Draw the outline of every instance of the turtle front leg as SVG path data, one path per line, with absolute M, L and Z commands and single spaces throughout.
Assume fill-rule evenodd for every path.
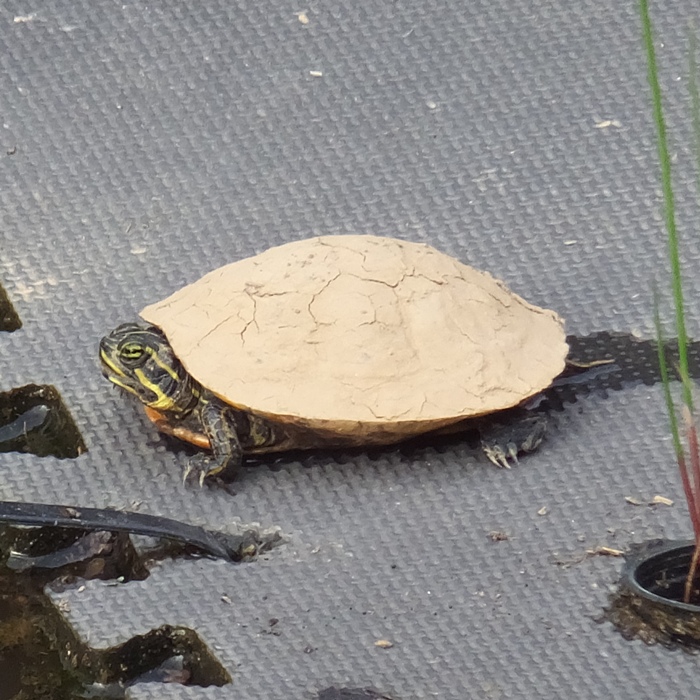
M 211 455 L 199 454 L 190 459 L 183 480 L 186 481 L 190 476 L 194 476 L 202 487 L 205 479 L 215 477 L 227 482 L 233 480 L 242 463 L 243 453 L 234 418 L 231 409 L 217 400 L 210 400 L 203 403 L 198 409 L 200 426 L 210 442 Z
M 509 468 L 518 462 L 518 454 L 534 451 L 541 443 L 545 435 L 547 424 L 546 416 L 540 414 L 519 416 L 506 424 L 494 423 L 481 430 L 481 446 L 488 459 L 494 464 L 499 467 Z

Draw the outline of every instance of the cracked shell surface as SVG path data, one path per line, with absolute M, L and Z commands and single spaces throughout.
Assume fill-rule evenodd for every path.
M 529 304 L 485 272 L 478 271 L 426 245 L 367 235 L 323 236 L 289 243 L 219 268 L 162 301 L 145 308 L 140 315 L 163 330 L 184 366 L 198 381 L 231 404 L 277 420 L 346 433 L 410 435 L 514 406 L 543 389 L 563 370 L 568 349 L 562 320 L 552 311 Z

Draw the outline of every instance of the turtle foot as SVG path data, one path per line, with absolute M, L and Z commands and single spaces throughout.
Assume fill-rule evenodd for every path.
M 518 454 L 532 452 L 539 446 L 545 435 L 547 423 L 546 418 L 542 415 L 526 416 L 506 425 L 496 424 L 481 432 L 481 447 L 488 459 L 496 466 L 509 469 L 518 462 Z
M 212 456 L 198 454 L 191 458 L 188 462 L 183 474 L 183 484 L 190 482 L 197 483 L 201 489 L 204 484 L 205 480 L 210 481 L 214 480 L 224 482 L 224 475 L 227 465 L 222 465 Z
M 199 484 L 200 489 L 204 484 L 204 482 L 216 482 L 223 485 L 227 484 L 234 479 L 238 468 L 239 464 L 232 464 L 230 460 L 223 461 L 218 459 L 212 455 L 201 454 L 197 454 L 189 460 L 182 476 L 182 484 L 193 483 Z
M 183 474 L 183 484 L 187 484 L 189 482 L 198 482 L 200 487 L 202 486 L 209 470 L 208 459 L 199 455 L 189 460 Z

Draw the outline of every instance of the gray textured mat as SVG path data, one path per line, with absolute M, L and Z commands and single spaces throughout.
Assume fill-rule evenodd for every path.
M 498 275 L 529 300 L 558 310 L 574 334 L 607 329 L 651 335 L 651 282 L 658 274 L 663 249 L 653 135 L 635 3 L 455 2 L 324 2 L 305 7 L 276 2 L 112 3 L 102 1 L 6 6 L 1 19 L 0 277 L 25 324 L 21 331 L 0 337 L 0 390 L 31 381 L 57 385 L 85 436 L 90 451 L 73 462 L 0 454 L 0 491 L 2 498 L 129 507 L 219 528 L 243 521 L 280 525 L 292 541 L 260 562 L 236 567 L 213 562 L 164 563 L 145 583 L 69 591 L 70 617 L 90 642 L 109 645 L 161 622 L 192 625 L 234 675 L 234 685 L 217 691 L 140 686 L 131 697 L 309 698 L 328 685 L 373 686 L 399 698 L 625 698 L 658 696 L 695 697 L 697 659 L 625 641 L 609 627 L 593 624 L 616 577 L 620 562 L 596 557 L 565 569 L 556 563 L 598 544 L 621 546 L 646 537 L 688 535 L 658 388 L 639 387 L 603 398 L 591 396 L 561 413 L 544 448 L 510 472 L 494 470 L 464 445 L 353 455 L 311 455 L 245 471 L 236 496 L 181 486 L 184 454 L 168 450 L 141 412 L 102 380 L 95 355 L 99 336 L 143 307 L 214 267 L 284 241 L 322 233 L 374 233 L 424 241 Z M 691 230 L 694 197 L 685 76 L 687 20 L 697 7 L 667 1 L 656 16 L 674 152 L 682 230 Z M 674 507 L 635 507 L 623 499 L 660 493 L 676 500 Z M 698 237 L 683 243 L 690 270 L 700 257 Z M 687 275 L 691 299 L 698 299 L 700 277 Z M 700 313 L 692 304 L 691 332 L 700 337 Z M 492 543 L 490 530 L 506 530 L 512 539 Z M 267 634 L 270 617 L 279 619 L 279 636 Z M 373 646 L 380 637 L 395 642 L 390 650 Z

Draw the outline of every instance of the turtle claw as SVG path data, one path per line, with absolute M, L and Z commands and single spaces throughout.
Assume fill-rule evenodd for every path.
M 189 460 L 183 474 L 183 484 L 192 483 L 196 483 L 200 488 L 204 487 L 205 483 L 225 486 L 232 478 L 231 465 L 227 462 L 223 463 L 213 455 L 197 454 Z
M 199 487 L 202 488 L 207 477 L 220 471 L 215 464 L 212 464 L 213 460 L 205 455 L 196 455 L 189 460 L 183 474 L 183 485 L 191 481 L 198 483 Z
M 189 462 L 184 470 L 182 480 L 183 485 L 187 485 L 195 480 L 199 482 L 199 486 L 201 487 L 206 476 L 206 471 L 201 469 Z
M 497 467 L 509 469 L 513 466 L 518 463 L 517 450 L 514 444 L 507 445 L 507 451 L 504 451 L 500 446 L 488 445 L 484 444 L 482 447 L 488 459 Z
M 493 425 L 482 435 L 481 446 L 486 456 L 496 467 L 509 469 L 519 463 L 518 454 L 530 452 L 537 448 L 543 439 L 546 427 L 546 419 L 540 415 L 522 417 L 512 425 Z

